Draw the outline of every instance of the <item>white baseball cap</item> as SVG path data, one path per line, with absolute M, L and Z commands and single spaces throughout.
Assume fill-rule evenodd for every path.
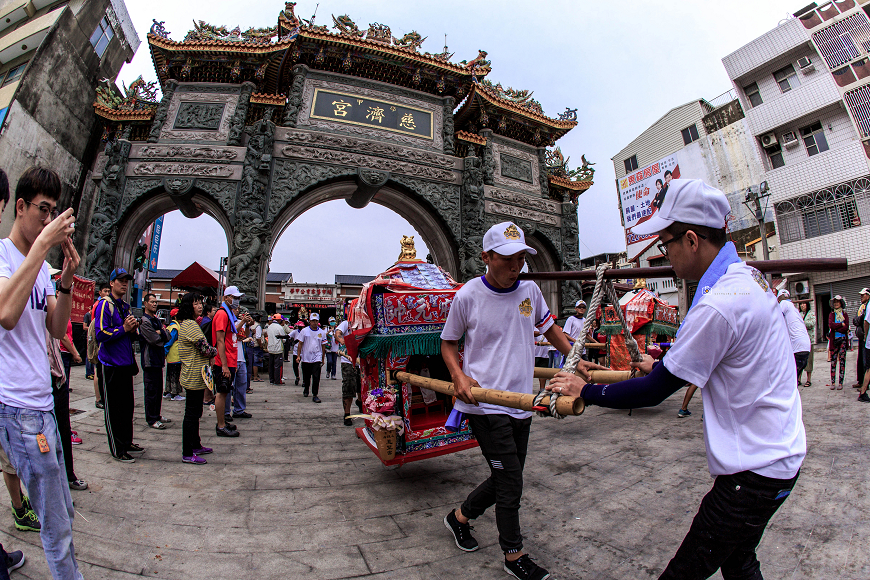
M 585 307 L 587 306 L 586 302 L 583 300 L 578 300 L 575 304 L 575 308 L 580 307 L 581 305 Z
M 318 320 L 319 322 L 319 314 L 316 312 L 314 312 L 310 314 L 310 320 Z
M 860 290 L 859 295 L 863 295 L 866 294 L 870 295 L 870 288 L 866 287 L 865 287 Z
M 731 211 L 728 200 L 723 192 L 697 179 L 674 179 L 668 184 L 661 207 L 649 220 L 631 228 L 630 232 L 636 235 L 654 234 L 677 222 L 713 228 L 725 228 L 725 218 Z
M 778 292 L 777 297 L 780 298 L 788 298 L 790 297 L 790 293 L 787 289 L 782 289 Z
M 240 292 L 237 286 L 228 286 L 224 292 L 224 296 L 228 296 L 239 297 L 243 296 L 244 294 Z
M 494 251 L 499 254 L 505 256 L 511 256 L 521 251 L 525 251 L 533 255 L 537 254 L 536 250 L 525 244 L 525 239 L 523 230 L 511 222 L 503 222 L 493 226 L 486 232 L 483 242 L 483 251 Z

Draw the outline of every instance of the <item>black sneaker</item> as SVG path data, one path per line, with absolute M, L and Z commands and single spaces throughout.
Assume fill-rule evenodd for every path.
M 12 571 L 20 568 L 24 565 L 25 561 L 25 557 L 22 551 L 14 551 L 12 552 L 8 552 L 6 558 L 6 565 L 8 571 Z
M 22 514 L 20 517 L 13 505 L 12 511 L 15 526 L 18 530 L 25 531 L 41 532 L 41 526 L 38 518 L 26 497 L 22 497 L 22 506 L 21 510 Z
M 145 448 L 142 447 L 134 443 L 131 443 L 128 449 L 128 453 L 141 453 L 145 451 Z
M 444 519 L 444 523 L 447 528 L 453 534 L 457 547 L 462 550 L 468 552 L 476 551 L 479 547 L 478 543 L 469 532 L 474 528 L 469 524 L 463 524 L 458 521 L 452 509 Z
M 216 433 L 218 437 L 239 437 L 239 431 L 235 430 L 228 429 L 227 427 L 221 428 L 216 426 Z
M 525 554 L 513 562 L 505 560 L 504 565 L 504 570 L 519 580 L 545 580 L 550 578 L 550 573 L 533 562 L 533 560 Z
M 233 413 L 232 416 L 234 418 L 243 418 L 248 419 L 246 418 L 251 418 L 252 416 L 250 413 L 246 412 L 242 411 L 244 412 L 237 413 Z
M 294 385 L 298 386 L 299 384 L 299 378 L 296 378 L 294 384 Z
M 316 403 L 321 403 L 321 399 L 317 396 L 315 395 L 312 399 L 313 402 Z
M 303 397 L 308 397 L 309 395 L 308 391 L 303 391 Z
M 123 463 L 133 463 L 135 462 L 135 458 L 133 458 L 129 453 L 125 453 L 119 456 L 113 458 Z
M 870 402 L 870 396 L 868 396 L 867 392 L 864 393 L 858 396 L 857 400 L 859 401 L 866 402 Z
M 349 416 L 345 416 L 344 419 L 344 425 L 347 426 L 353 426 L 353 422 L 351 418 Z

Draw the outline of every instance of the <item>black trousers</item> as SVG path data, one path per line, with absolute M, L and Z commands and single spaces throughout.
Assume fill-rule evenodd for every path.
M 193 450 L 198 449 L 202 447 L 200 436 L 200 421 L 203 411 L 203 402 L 206 389 L 190 390 L 185 389 L 186 394 L 185 405 L 185 410 L 182 425 L 182 456 L 187 457 L 193 455 Z
M 858 355 L 857 368 L 857 381 L 859 384 L 863 382 L 863 378 L 866 370 L 865 365 L 865 356 L 864 351 L 866 350 L 864 346 L 866 340 L 862 339 L 859 342 L 857 350 Z
M 490 477 L 471 492 L 461 507 L 462 514 L 469 519 L 477 518 L 494 504 L 500 547 L 504 553 L 513 553 L 520 551 L 523 547 L 519 521 L 519 511 L 523 488 L 523 470 L 528 448 L 531 418 L 518 419 L 505 414 L 473 415 L 469 413 L 466 417 L 490 469 Z
M 161 410 L 163 387 L 163 367 L 145 367 L 143 371 L 144 395 L 144 406 L 146 421 L 150 426 L 161 419 Z
M 132 443 L 133 431 L 134 393 L 133 376 L 136 369 L 135 365 L 125 366 L 113 366 L 103 365 L 104 382 L 103 397 L 105 408 L 104 415 L 110 451 L 113 456 L 118 457 L 127 453 Z
M 810 354 L 810 352 L 797 352 L 799 353 L 794 353 L 797 375 L 795 375 L 799 378 L 801 374 L 805 369 L 807 365 Z
M 99 394 L 99 401 L 105 401 L 105 386 L 103 369 L 103 365 L 99 361 L 96 363 L 94 363 L 95 370 L 97 378 L 97 382 Z
M 734 474 L 717 476 L 713 487 L 703 499 L 688 533 L 660 579 L 683 580 L 706 579 L 720 569 L 725 580 L 763 580 L 755 551 L 769 521 L 791 492 L 799 475 L 789 480 L 767 478 L 749 471 Z
M 299 376 L 299 363 L 295 355 L 292 355 L 292 366 L 295 378 L 298 382 Z
M 68 378 L 64 383 L 60 384 L 58 378 L 52 377 L 53 385 L 52 393 L 53 395 L 55 415 L 58 427 L 58 434 L 61 440 L 66 471 L 68 481 L 73 481 L 77 480 L 74 469 L 71 437 L 70 408 L 69 403 L 70 399 L 68 383 Z
M 277 354 L 269 353 L 269 371 L 270 383 L 277 384 L 282 381 L 283 369 L 282 365 L 283 361 L 282 354 Z
M 306 395 L 309 393 L 309 384 L 311 384 L 311 392 L 313 396 L 318 396 L 322 362 L 316 362 L 310 363 L 302 362 L 301 367 L 303 379 L 303 394 Z

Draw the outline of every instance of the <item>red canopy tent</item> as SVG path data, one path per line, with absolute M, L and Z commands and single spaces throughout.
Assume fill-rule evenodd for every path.
M 196 262 L 194 262 L 171 280 L 171 287 L 193 290 L 204 291 L 211 289 L 216 290 L 219 286 L 219 278 L 217 273 L 210 269 Z

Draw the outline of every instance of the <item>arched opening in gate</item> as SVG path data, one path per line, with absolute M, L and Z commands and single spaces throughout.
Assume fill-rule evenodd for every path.
M 353 209 L 344 201 L 358 188 L 354 180 L 341 180 L 332 183 L 322 184 L 298 197 L 281 211 L 273 222 L 270 272 L 293 272 L 293 283 L 334 284 L 336 274 L 375 276 L 397 261 L 400 251 L 400 241 L 403 235 L 413 236 L 418 259 L 430 260 L 458 278 L 458 257 L 453 235 L 434 209 L 403 186 L 388 181 L 376 194 L 369 205 L 361 209 Z M 302 304 L 308 304 L 308 308 L 317 307 L 317 301 L 274 296 L 266 289 L 267 300 L 275 305 L 265 305 L 267 311 L 284 301 L 290 308 L 284 312 L 293 312 Z M 333 303 L 316 309 L 323 311 L 334 311 L 337 303 L 346 297 L 336 295 Z M 310 263 L 313 255 L 319 263 L 317 271 L 305 266 Z M 337 255 L 343 258 L 329 263 Z M 330 211 L 335 211 L 335 216 L 330 216 Z
M 143 295 L 149 290 L 157 294 L 160 308 L 168 308 L 180 294 L 178 289 L 171 286 L 169 282 L 174 275 L 196 262 L 216 272 L 220 269 L 220 259 L 229 255 L 231 239 L 231 229 L 229 220 L 217 203 L 200 193 L 193 193 L 192 202 L 202 213 L 198 218 L 187 218 L 181 213 L 168 193 L 160 188 L 143 195 L 125 214 L 119 224 L 113 266 L 127 268 L 134 276 L 129 295 L 132 304 L 139 304 Z M 164 219 L 156 272 L 147 272 L 148 263 L 143 271 L 135 271 L 136 259 L 140 244 L 149 242 L 147 234 L 161 215 Z
M 534 233 L 526 236 L 526 243 L 537 251 L 537 255 L 527 254 L 526 261 L 530 272 L 550 272 L 560 270 L 556 252 L 545 238 Z M 562 309 L 560 302 L 560 289 L 558 281 L 550 280 L 537 281 L 540 287 L 545 300 L 552 314 L 559 317 Z

